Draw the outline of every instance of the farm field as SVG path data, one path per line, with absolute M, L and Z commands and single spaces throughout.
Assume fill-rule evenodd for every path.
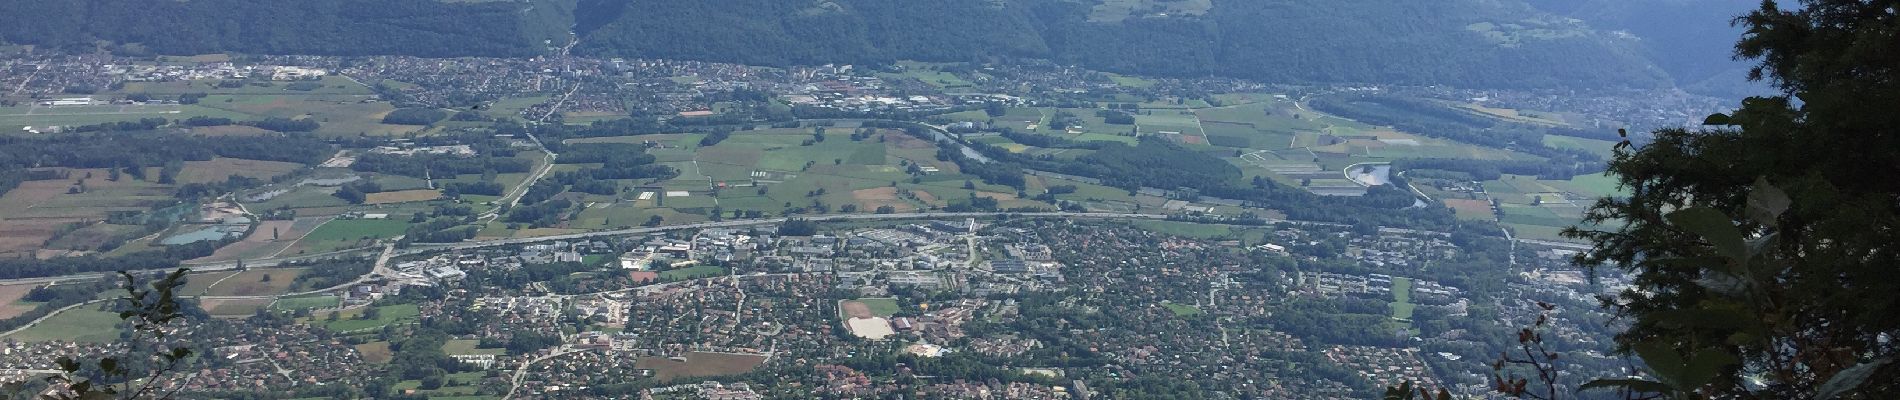
M 40 132 L 50 132 L 51 126 L 77 126 L 116 122 L 136 121 L 142 118 L 186 119 L 200 116 L 239 119 L 249 119 L 245 114 L 199 105 L 105 105 L 83 106 L 41 106 L 36 103 L 12 107 L 0 107 L 0 133 L 11 135 L 27 132 L 22 128 L 31 127 Z
M 252 191 L 259 192 L 256 198 L 248 198 L 243 201 L 248 208 L 255 210 L 264 210 L 280 208 L 290 208 L 299 210 L 299 215 L 314 215 L 304 210 L 319 208 L 343 208 L 349 206 L 347 202 L 333 195 L 337 188 L 312 185 L 304 185 L 293 187 L 268 187 Z M 325 215 L 331 215 L 336 214 L 333 212 Z
M 1581 175 L 1568 180 L 1539 180 L 1534 177 L 1507 175 L 1498 180 L 1485 182 L 1486 193 L 1501 203 L 1502 214 L 1499 218 L 1500 223 L 1514 230 L 1517 235 L 1532 239 L 1559 241 L 1571 241 L 1556 235 L 1560 230 L 1578 223 L 1587 209 L 1599 196 L 1620 196 L 1613 180 L 1605 175 Z
M 759 355 L 748 355 L 702 352 L 688 352 L 683 355 L 684 361 L 660 357 L 641 357 L 636 361 L 635 368 L 654 370 L 656 379 L 663 383 L 679 379 L 714 376 L 736 375 L 751 371 L 764 363 L 767 357 Z
M 104 220 L 111 211 L 148 210 L 151 206 L 171 201 L 171 186 L 126 178 L 114 182 L 105 178 L 109 175 L 105 169 L 69 169 L 70 179 L 23 181 L 18 187 L 0 196 L 0 255 L 28 253 L 40 248 L 44 242 L 53 237 L 61 225 L 78 222 Z M 71 193 L 73 182 L 89 174 L 96 178 L 86 180 L 86 191 L 79 193 Z
M 409 224 L 406 220 L 384 219 L 380 220 L 358 219 L 335 219 L 321 225 L 304 237 L 287 251 L 296 250 L 313 253 L 330 251 L 366 245 L 365 238 L 374 239 L 388 238 L 401 235 L 407 228 Z
M 269 306 L 273 309 L 291 311 L 312 308 L 330 308 L 338 306 L 342 300 L 332 295 L 315 295 L 313 296 L 289 297 L 278 299 Z
M 1478 114 L 1509 121 L 1552 126 L 1568 126 L 1561 116 L 1555 113 L 1539 112 L 1533 112 L 1504 108 L 1495 108 L 1474 104 L 1458 104 L 1454 106 Z
M 243 239 L 219 249 L 211 256 L 194 260 L 195 261 L 220 261 L 271 257 L 280 253 L 317 227 L 331 219 L 327 217 L 300 217 L 290 221 L 260 221 L 259 226 Z
M 233 318 L 249 317 L 256 314 L 258 310 L 263 309 L 271 304 L 272 299 L 205 299 L 200 301 L 201 306 L 211 315 L 216 317 Z
M 930 199 L 966 199 L 972 191 L 961 189 L 962 181 L 975 178 L 958 176 L 955 164 L 935 159 L 935 144 L 888 130 L 857 141 L 850 140 L 855 128 L 839 126 L 828 128 L 825 141 L 814 141 L 813 128 L 741 130 L 715 146 L 698 147 L 699 135 L 649 135 L 580 139 L 580 143 L 656 141 L 668 146 L 650 151 L 660 163 L 682 171 L 678 177 L 657 183 L 656 187 L 617 196 L 585 195 L 579 217 L 556 228 L 569 229 L 601 229 L 639 226 L 656 215 L 669 224 L 704 221 L 715 208 L 725 211 L 760 211 L 778 215 L 794 210 L 835 212 L 850 206 L 861 212 L 871 212 L 883 205 L 907 212 L 950 203 Z M 915 179 L 900 166 L 911 164 L 939 169 L 938 174 Z M 1015 190 L 985 187 L 982 195 L 1013 199 Z M 489 229 L 482 234 L 489 237 L 511 237 L 522 233 Z M 643 183 L 620 180 L 624 187 Z M 578 165 L 563 165 L 574 170 Z
M 341 76 L 325 76 L 306 90 L 295 90 L 289 82 L 249 82 L 239 87 L 223 87 L 215 80 L 152 82 L 129 82 L 123 88 L 94 95 L 97 99 L 108 100 L 135 93 L 145 94 L 160 98 L 171 98 L 186 93 L 204 93 L 208 95 L 193 105 L 133 105 L 85 106 L 48 108 L 33 105 L 0 109 L 0 128 L 16 133 L 23 126 L 77 125 L 136 120 L 140 118 L 159 117 L 176 120 L 199 116 L 226 118 L 236 121 L 254 121 L 273 117 L 314 119 L 322 125 L 316 133 L 333 136 L 378 135 L 397 135 L 419 131 L 423 127 L 381 124 L 382 117 L 394 109 L 390 104 L 373 100 L 375 95 L 370 89 Z
M 264 180 L 268 180 L 272 177 L 289 173 L 303 167 L 303 165 L 289 162 L 266 161 L 218 157 L 208 161 L 186 161 L 176 180 L 181 183 L 205 183 L 222 182 L 233 175 Z
M 116 312 L 101 311 L 103 302 L 76 307 L 55 315 L 38 324 L 4 337 L 4 339 L 33 342 L 37 341 L 66 340 L 81 342 L 100 343 L 117 340 L 119 336 L 118 324 L 122 321 Z
M 98 221 L 86 225 L 76 230 L 54 237 L 46 242 L 44 252 L 67 250 L 80 251 L 88 251 L 101 249 L 109 244 L 145 235 L 147 229 L 144 225 L 114 224 Z
M 193 273 L 186 275 L 186 283 L 175 290 L 181 296 L 194 296 L 203 295 L 207 293 L 213 284 L 229 276 L 237 274 L 237 271 L 218 271 L 214 272 L 207 272 Z
M 9 319 L 23 314 L 33 310 L 37 306 L 30 304 L 22 304 L 21 299 L 32 291 L 37 286 L 33 285 L 6 285 L 0 287 L 0 319 Z
M 441 197 L 441 191 L 432 189 L 414 189 L 412 190 L 405 190 L 371 193 L 366 195 L 366 204 L 385 204 L 411 202 L 434 200 Z
M 365 343 L 354 346 L 357 350 L 367 362 L 380 364 L 389 362 L 393 357 L 393 352 L 389 342 L 385 341 L 371 342 Z
M 286 293 L 292 290 L 294 279 L 305 271 L 299 268 L 288 269 L 256 269 L 243 271 L 222 280 L 208 289 L 208 294 L 212 296 L 253 296 L 276 295 Z
M 210 256 L 194 259 L 199 261 L 232 260 L 243 258 L 258 258 L 262 256 L 267 256 L 275 251 L 266 248 L 279 241 L 277 238 L 283 238 L 286 232 L 294 226 L 294 221 L 275 220 L 277 221 L 260 221 L 257 227 L 241 240 L 218 249 Z M 291 240 L 296 239 L 292 235 Z
M 1616 143 L 1611 141 L 1554 135 L 1544 135 L 1542 144 L 1553 148 L 1582 150 L 1598 156 L 1603 159 L 1608 160 L 1612 154 L 1612 150 Z
M 1491 210 L 1489 202 L 1484 200 L 1466 199 L 1444 199 L 1443 201 L 1448 207 L 1452 208 L 1459 219 L 1470 220 L 1495 220 L 1495 215 Z

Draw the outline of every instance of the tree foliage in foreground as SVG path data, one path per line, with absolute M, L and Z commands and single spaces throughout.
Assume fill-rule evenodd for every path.
M 1900 29 L 1894 1 L 1802 0 L 1800 10 L 1783 11 L 1773 0 L 1738 20 L 1748 31 L 1738 45 L 1738 55 L 1761 60 L 1751 77 L 1772 81 L 1783 94 L 1749 99 L 1732 115 L 1711 115 L 1704 130 L 1660 130 L 1652 143 L 1633 151 L 1619 150 L 1609 169 L 1632 195 L 1598 201 L 1587 215 L 1588 223 L 1621 227 L 1611 231 L 1567 230 L 1566 235 L 1595 242 L 1595 250 L 1578 260 L 1592 266 L 1618 268 L 1634 273 L 1634 287 L 1604 301 L 1633 322 L 1618 343 L 1644 358 L 1654 380 L 1605 381 L 1591 384 L 1667 394 L 1674 398 L 1900 398 L 1900 368 L 1892 363 L 1900 351 L 1894 340 L 1900 333 L 1900 280 L 1891 279 L 1900 269 L 1900 179 L 1900 134 Z

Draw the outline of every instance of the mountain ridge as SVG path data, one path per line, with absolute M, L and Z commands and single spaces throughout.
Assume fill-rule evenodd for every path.
M 1525 0 L 1440 0 L 1396 3 L 1377 0 L 1128 0 L 1109 5 L 1067 0 L 541 0 L 450 3 L 431 0 L 194 0 L 190 1 L 86 0 L 59 1 L 0 0 L 0 40 L 85 50 L 98 41 L 139 44 L 147 51 L 168 54 L 220 52 L 341 55 L 484 56 L 513 57 L 545 54 L 571 26 L 580 38 L 575 54 L 609 57 L 674 58 L 777 66 L 832 63 L 878 64 L 903 59 L 934 61 L 997 61 L 1043 59 L 1113 72 L 1172 77 L 1226 76 L 1280 83 L 1445 85 L 1476 88 L 1662 88 L 1693 80 L 1670 76 L 1641 41 L 1541 10 Z

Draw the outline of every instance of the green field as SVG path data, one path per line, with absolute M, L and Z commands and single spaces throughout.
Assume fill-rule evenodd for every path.
M 1542 180 L 1527 176 L 1507 175 L 1498 180 L 1485 181 L 1486 193 L 1501 202 L 1502 215 L 1498 220 L 1519 236 L 1532 239 L 1562 241 L 1572 241 L 1557 235 L 1561 229 L 1578 224 L 1582 220 L 1584 213 L 1597 197 L 1626 195 L 1617 189 L 1615 180 L 1605 175 L 1581 175 L 1568 180 Z
M 1203 314 L 1204 312 L 1195 306 L 1176 303 L 1163 303 L 1162 305 L 1178 317 L 1189 317 Z
M 333 136 L 378 135 L 395 135 L 420 131 L 422 127 L 381 124 L 381 117 L 394 108 L 388 102 L 365 102 L 376 95 L 368 88 L 340 75 L 322 77 L 311 90 L 291 90 L 292 82 L 251 81 L 237 87 L 221 87 L 216 80 L 151 82 L 128 82 L 124 88 L 94 95 L 95 99 L 110 100 L 134 94 L 146 94 L 158 98 L 172 98 L 184 93 L 204 93 L 209 95 L 192 105 L 96 106 L 92 109 L 67 109 L 63 107 L 51 110 L 68 116 L 51 115 L 35 110 L 33 116 L 8 118 L 4 115 L 25 113 L 0 111 L 0 126 L 10 126 L 7 132 L 14 132 L 24 125 L 63 125 L 120 121 L 157 116 L 177 120 L 197 116 L 223 117 L 238 121 L 254 121 L 272 117 L 313 119 L 322 125 L 316 133 Z
M 290 190 L 261 202 L 247 203 L 247 207 L 254 209 L 272 209 L 284 207 L 299 209 L 327 207 L 339 208 L 349 206 L 348 202 L 333 195 L 335 189 L 309 185 L 287 189 Z M 308 213 L 300 211 L 299 215 L 308 215 Z
M 277 310 L 297 310 L 309 308 L 326 308 L 335 307 L 340 304 L 340 299 L 334 296 L 328 295 L 320 295 L 316 296 L 295 297 L 281 298 L 271 304 L 271 308 Z
M 11 134 L 22 132 L 22 128 L 30 126 L 45 133 L 49 126 L 76 126 L 125 121 L 136 121 L 142 118 L 162 118 L 180 120 L 199 116 L 229 118 L 236 120 L 252 119 L 248 115 L 200 105 L 101 105 L 97 106 L 68 106 L 54 107 L 32 106 L 0 107 L 0 132 Z
M 1411 302 L 1411 293 L 1412 283 L 1411 279 L 1402 277 L 1394 277 L 1392 280 L 1392 286 L 1391 290 L 1396 300 L 1390 303 L 1393 318 L 1408 321 L 1412 318 L 1416 305 Z
M 5 337 L 12 340 L 29 341 L 65 340 L 82 342 L 101 343 L 114 341 L 120 338 L 118 324 L 122 319 L 115 313 L 98 310 L 99 304 L 90 304 L 73 308 L 49 318 L 38 324 Z
M 500 397 L 494 396 L 479 396 L 475 395 L 478 386 L 488 373 L 481 371 L 464 372 L 447 374 L 444 380 L 445 386 L 431 390 L 419 390 L 422 381 L 416 380 L 407 380 L 398 382 L 390 387 L 396 390 L 417 390 L 416 394 L 431 399 L 494 399 Z M 458 385 L 451 386 L 446 383 L 457 383 Z
M 419 315 L 419 307 L 414 304 L 400 304 L 376 307 L 379 311 L 379 318 L 373 319 L 355 319 L 364 313 L 362 308 L 339 314 L 339 319 L 335 321 L 328 321 L 324 319 L 327 314 L 315 316 L 315 322 L 330 330 L 340 332 L 350 332 L 377 328 L 396 323 L 415 320 Z
M 286 268 L 282 269 L 253 269 L 240 272 L 222 280 L 211 286 L 206 294 L 216 296 L 250 296 L 277 295 L 289 292 L 293 289 L 295 278 L 305 271 L 301 268 Z
M 660 273 L 660 279 L 670 281 L 725 275 L 727 271 L 721 267 L 705 265 L 699 265 L 690 267 L 665 271 Z
M 561 227 L 568 229 L 605 229 L 637 226 L 658 215 L 667 225 L 706 221 L 714 207 L 726 211 L 747 210 L 782 215 L 799 209 L 811 214 L 821 206 L 828 212 L 838 212 L 848 205 L 866 213 L 886 204 L 907 212 L 931 205 L 896 196 L 893 188 L 909 186 L 913 177 L 898 165 L 909 162 L 938 168 L 946 172 L 926 179 L 954 179 L 955 164 L 935 159 L 936 147 L 931 143 L 888 130 L 857 141 L 849 139 L 857 129 L 844 125 L 828 128 L 823 142 L 814 139 L 815 128 L 777 128 L 740 131 L 715 146 L 699 147 L 699 134 L 647 135 L 582 139 L 574 142 L 624 142 L 653 140 L 671 145 L 649 151 L 662 164 L 681 171 L 678 177 L 656 183 L 660 190 L 648 189 L 617 196 L 585 195 L 579 217 Z M 967 197 L 967 193 L 936 192 L 940 189 L 916 187 L 939 197 Z M 646 181 L 621 180 L 623 186 L 654 184 Z M 490 236 L 514 235 L 500 230 L 483 232 Z M 686 192 L 686 196 L 666 196 L 667 191 Z M 653 193 L 648 199 L 638 199 L 644 191 Z M 566 169 L 580 169 L 583 165 L 567 165 Z M 1014 194 L 1014 188 L 998 192 Z
M 1613 146 L 1617 143 L 1609 141 L 1554 135 L 1543 135 L 1543 144 L 1547 147 L 1583 150 L 1606 160 L 1611 157 Z
M 237 273 L 236 271 L 223 272 L 194 273 L 186 275 L 186 284 L 177 288 L 175 292 L 181 295 L 188 296 L 193 296 L 202 294 L 209 290 L 212 284 L 224 278 Z
M 409 225 L 407 220 L 390 219 L 376 220 L 357 219 L 353 220 L 344 220 L 340 219 L 328 222 L 310 233 L 302 240 L 309 241 L 353 241 L 364 237 L 379 238 L 387 238 L 402 235 Z
M 895 298 L 860 298 L 853 301 L 865 304 L 874 315 L 887 318 L 899 312 L 901 309 Z
M 1616 178 L 1606 174 L 1597 174 L 1595 175 L 1581 175 L 1573 177 L 1566 181 L 1555 181 L 1551 182 L 1553 186 L 1585 195 L 1594 196 L 1627 196 L 1627 191 L 1619 190 Z
M 938 65 L 918 62 L 903 61 L 896 64 L 906 69 L 900 73 L 880 73 L 879 76 L 888 79 L 914 78 L 924 83 L 941 89 L 952 90 L 974 88 L 973 84 L 967 80 L 954 74 L 938 70 Z

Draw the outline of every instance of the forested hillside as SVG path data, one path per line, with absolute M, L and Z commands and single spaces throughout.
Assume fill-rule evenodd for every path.
M 194 54 L 220 51 L 341 55 L 392 54 L 427 56 L 515 56 L 539 54 L 565 40 L 570 24 L 582 40 L 576 51 L 586 55 L 692 59 L 770 65 L 889 62 L 902 59 L 950 61 L 1039 58 L 1115 72 L 1170 76 L 1218 75 L 1292 83 L 1446 84 L 1469 87 L 1656 87 L 1670 84 L 1670 78 L 1647 57 L 1639 41 L 1538 10 L 1522 0 L 1449 0 L 1422 2 L 1371 0 L 1213 0 L 1206 12 L 1150 12 L 1103 20 L 1092 3 L 1072 0 L 557 0 L 469 2 L 426 0 L 80 0 L 58 1 L 0 0 L 0 41 L 86 49 L 98 40 L 137 44 L 157 54 Z
M 777 65 L 834 62 L 866 63 L 903 59 L 955 61 L 1002 57 L 1047 58 L 1111 71 L 1159 75 L 1221 75 L 1285 82 L 1350 82 L 1440 84 L 1493 87 L 1606 86 L 1650 87 L 1667 84 L 1668 78 L 1642 55 L 1635 40 L 1616 38 L 1576 22 L 1545 15 L 1523 3 L 1462 0 L 1427 2 L 1272 0 L 1217 0 L 1206 15 L 1129 18 L 1117 21 L 1089 20 L 1091 5 L 1063 0 L 833 0 L 829 1 L 717 0 L 686 2 L 655 0 L 598 0 L 581 2 L 583 52 L 602 55 L 701 59 Z
M 1688 90 L 1721 97 L 1736 97 L 1761 94 L 1769 91 L 1766 85 L 1748 84 L 1745 78 L 1750 63 L 1733 59 L 1734 46 L 1743 29 L 1730 23 L 1737 17 L 1760 6 L 1760 1 L 1744 0 L 1665 0 L 1636 2 L 1617 0 L 1528 0 L 1532 5 L 1546 11 L 1588 21 L 1594 28 L 1629 32 L 1639 38 L 1645 55 L 1675 78 L 1677 84 Z
M 523 13 L 528 4 L 513 2 L 450 3 L 431 0 L 204 0 L 176 1 L 124 0 L 0 0 L 0 39 L 16 43 L 88 48 L 97 40 L 143 45 L 145 49 L 162 54 L 195 54 L 226 51 L 253 53 L 342 55 L 400 54 L 423 56 L 523 56 L 543 51 L 544 25 L 554 23 L 542 13 Z

